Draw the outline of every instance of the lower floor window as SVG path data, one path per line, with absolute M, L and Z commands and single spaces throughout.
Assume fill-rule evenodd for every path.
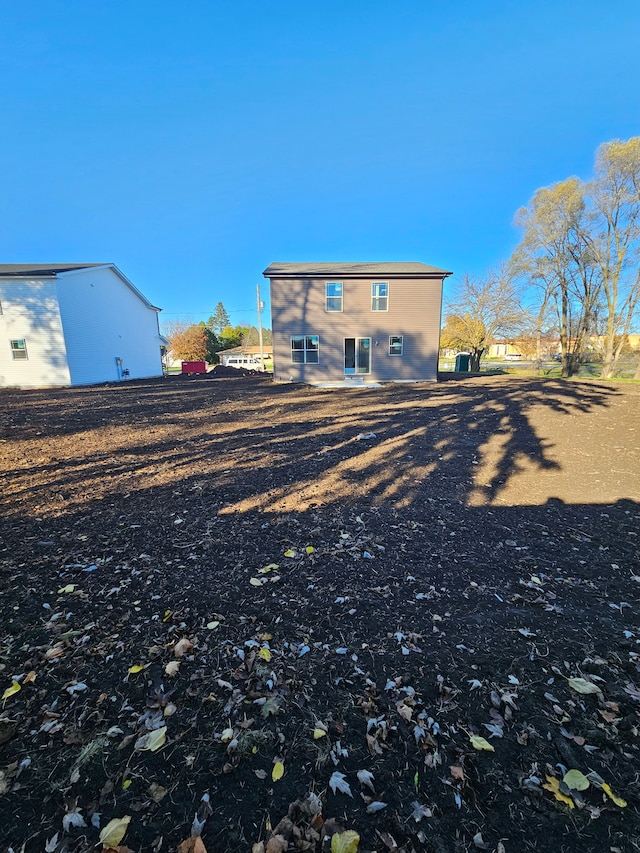
M 403 353 L 403 336 L 401 335 L 389 336 L 389 355 L 397 355 L 401 356 Z
M 319 337 L 316 335 L 308 335 L 304 336 L 291 336 L 291 361 L 294 363 L 310 363 L 315 364 L 319 363 Z
M 26 339 L 17 339 L 15 340 L 11 340 L 10 344 L 13 360 L 27 360 L 28 356 L 26 344 Z

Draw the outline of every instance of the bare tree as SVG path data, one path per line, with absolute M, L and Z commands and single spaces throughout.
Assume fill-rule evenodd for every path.
M 448 304 L 445 324 L 441 333 L 441 346 L 463 350 L 470 352 L 470 367 L 473 372 L 479 372 L 481 358 L 497 336 L 516 336 L 526 320 L 527 315 L 521 304 L 517 290 L 506 268 L 502 267 L 497 273 L 489 273 L 486 279 L 477 281 L 466 275 L 453 303 Z
M 515 223 L 524 230 L 522 239 L 510 262 L 512 268 L 517 275 L 539 290 L 538 329 L 541 335 L 543 321 L 550 308 L 554 308 L 557 315 L 562 357 L 562 376 L 569 376 L 575 371 L 585 347 L 595 316 L 601 281 L 584 233 L 586 214 L 585 187 L 579 179 L 573 177 L 548 187 L 537 190 L 528 205 L 517 212 Z
M 604 306 L 604 317 L 602 322 L 603 344 L 603 363 L 602 376 L 606 378 L 611 376 L 620 357 L 640 301 L 640 136 L 625 141 L 615 140 L 600 146 L 596 155 L 595 178 L 588 186 L 590 199 L 590 226 L 584 236 L 591 250 L 601 276 Z

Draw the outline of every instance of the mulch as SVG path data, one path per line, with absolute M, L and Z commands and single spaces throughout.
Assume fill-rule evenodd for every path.
M 109 821 L 130 817 L 120 848 L 144 851 L 316 851 L 342 848 L 364 851 L 636 851 L 640 849 L 640 542 L 640 385 L 489 377 L 452 378 L 439 383 L 330 391 L 221 372 L 216 376 L 152 380 L 74 389 L 0 392 L 0 599 L 3 614 L 0 638 L 0 851 L 89 851 Z

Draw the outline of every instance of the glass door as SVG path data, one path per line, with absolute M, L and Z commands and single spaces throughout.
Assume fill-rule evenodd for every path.
M 344 370 L 345 375 L 364 374 L 370 373 L 371 365 L 371 338 L 346 338 L 344 342 L 345 364 Z

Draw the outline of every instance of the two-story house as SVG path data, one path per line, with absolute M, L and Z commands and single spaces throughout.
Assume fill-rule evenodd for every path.
M 451 272 L 418 262 L 372 263 L 272 263 L 262 274 L 270 280 L 274 363 L 274 382 L 333 383 L 338 380 L 365 382 L 390 381 L 437 381 L 443 281 Z
M 168 342 L 160 335 L 158 321 L 159 311 L 114 264 L 0 264 L 0 386 L 37 387 L 72 386 L 162 375 L 161 348 Z

